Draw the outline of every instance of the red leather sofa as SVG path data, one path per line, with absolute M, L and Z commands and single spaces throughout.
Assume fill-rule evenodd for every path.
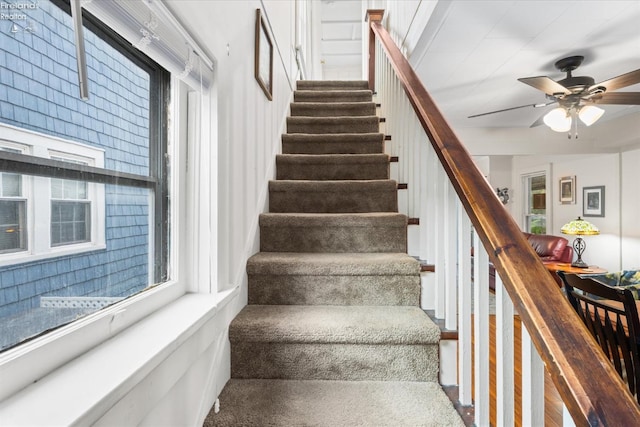
M 522 232 L 543 263 L 548 262 L 571 263 L 573 259 L 573 249 L 566 238 L 559 236 L 540 234 L 534 234 Z M 492 263 L 489 264 L 489 282 L 491 290 L 495 290 L 495 269 Z M 553 278 L 560 284 L 560 280 L 558 276 L 552 273 Z M 473 277 L 473 250 L 472 252 L 472 279 Z

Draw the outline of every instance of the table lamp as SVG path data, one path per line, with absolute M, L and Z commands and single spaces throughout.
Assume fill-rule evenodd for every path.
M 573 220 L 566 224 L 561 229 L 561 233 L 569 235 L 575 235 L 579 236 L 573 241 L 573 247 L 577 255 L 577 259 L 570 265 L 577 268 L 588 268 L 588 264 L 583 261 L 581 257 L 586 248 L 586 244 L 580 236 L 585 235 L 597 235 L 600 233 L 597 227 L 582 218 L 578 217 L 577 219 Z

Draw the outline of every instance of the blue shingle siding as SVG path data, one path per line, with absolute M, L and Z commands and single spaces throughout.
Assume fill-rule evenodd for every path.
M 105 168 L 143 175 L 149 174 L 149 76 L 111 46 L 86 29 L 85 34 L 90 96 L 88 102 L 79 99 L 74 42 L 70 17 L 47 0 L 39 0 L 37 10 L 27 12 L 36 29 L 35 33 L 0 31 L 0 122 L 100 148 L 105 150 Z M 143 289 L 149 284 L 149 190 L 105 185 L 105 221 L 106 249 L 0 267 L 0 319 L 38 307 L 41 296 L 126 296 Z

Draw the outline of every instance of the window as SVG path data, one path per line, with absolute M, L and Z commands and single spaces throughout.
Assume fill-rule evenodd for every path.
M 534 234 L 546 234 L 546 173 L 538 174 L 527 175 L 523 177 L 524 194 L 526 194 L 525 203 L 525 231 Z
M 24 250 L 26 249 L 26 200 L 23 196 L 23 188 L 21 175 L 8 173 L 0 173 L 0 254 Z M 8 148 L 0 147 L 2 151 L 20 152 L 17 150 Z
M 51 246 L 58 246 L 76 243 L 86 242 L 91 240 L 91 203 L 88 199 L 88 183 L 81 181 L 67 180 L 56 178 L 51 178 Z M 62 158 L 52 157 L 57 160 L 80 164 L 83 162 L 67 160 Z
M 40 1 L 36 12 L 29 13 L 37 31 L 0 34 L 6 60 L 0 63 L 2 82 L 0 120 L 0 255 L 0 351 L 8 349 L 24 340 L 77 319 L 167 280 L 168 276 L 169 226 L 166 157 L 170 75 L 167 71 L 91 16 L 85 15 L 85 42 L 89 74 L 90 98 L 85 101 L 78 98 L 73 30 L 68 3 Z
M 22 262 L 32 262 L 60 256 L 105 249 L 105 185 L 93 182 L 1 172 L 3 187 L 0 197 L 4 199 L 8 191 L 15 195 L 10 200 L 12 206 L 4 205 L 8 219 L 17 216 L 12 212 L 17 210 L 19 215 L 19 228 L 11 227 L 12 222 L 8 222 L 9 232 L 4 235 L 7 239 L 7 246 L 13 240 L 13 249 L 0 250 L 0 273 L 3 266 L 15 265 Z M 0 151 L 20 154 L 30 154 L 69 164 L 87 166 L 104 166 L 105 150 L 87 145 L 7 125 L 0 123 L 0 131 L 5 138 L 0 143 Z M 15 245 L 19 238 L 20 245 Z M 12 209 L 17 205 L 19 209 Z
M 38 380 L 56 368 L 104 342 L 190 290 L 206 292 L 210 290 L 205 282 L 177 280 L 176 275 L 195 277 L 215 277 L 208 257 L 213 234 L 207 231 L 207 217 L 186 220 L 191 212 L 202 213 L 215 201 L 206 187 L 199 189 L 196 183 L 206 181 L 214 158 L 209 152 L 212 130 L 208 121 L 200 121 L 200 114 L 210 116 L 209 105 L 214 98 L 206 92 L 212 81 L 212 63 L 162 3 L 143 0 L 82 2 L 90 95 L 88 101 L 79 100 L 73 34 L 68 0 L 40 0 L 27 12 L 28 27 L 14 26 L 16 32 L 0 32 L 0 134 L 0 161 L 0 175 L 20 175 L 25 212 L 24 249 L 0 255 L 0 401 Z M 66 244 L 52 245 L 52 203 L 89 203 L 84 222 L 90 233 L 86 241 L 71 242 L 82 228 L 82 210 L 73 212 L 75 231 L 66 231 Z M 76 189 L 62 190 L 62 198 L 53 198 L 55 180 L 74 181 Z M 196 94 L 203 111 L 186 104 L 187 95 Z M 151 22 L 156 30 L 141 39 L 141 31 Z M 0 196 L 0 200 L 16 200 L 15 196 Z M 170 251 L 169 239 L 178 241 Z M 169 123 L 172 139 L 168 144 Z

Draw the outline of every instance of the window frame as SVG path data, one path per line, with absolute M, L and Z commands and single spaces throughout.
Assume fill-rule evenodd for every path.
M 528 168 L 519 172 L 520 184 L 523 196 L 520 205 L 521 230 L 528 232 L 529 222 L 529 218 L 534 217 L 543 217 L 545 222 L 546 233 L 549 233 L 552 225 L 552 191 L 550 184 L 551 169 L 550 165 L 545 165 L 543 166 Z M 529 179 L 536 176 L 545 176 L 545 214 L 530 214 L 529 211 L 530 198 L 529 189 Z
M 163 141 L 159 146 L 150 143 L 149 164 L 149 176 L 126 173 L 89 165 L 79 165 L 31 155 L 0 151 L 0 171 L 47 177 L 57 176 L 56 171 L 63 170 L 65 178 L 103 184 L 125 185 L 153 189 L 156 195 L 151 203 L 155 218 L 152 257 L 154 285 L 117 303 L 27 341 L 0 353 L 0 375 L 3 379 L 0 389 L 0 401 L 46 375 L 57 368 L 104 342 L 163 307 L 186 294 L 187 286 L 180 273 L 185 277 L 198 263 L 191 251 L 190 243 L 196 240 L 214 246 L 210 236 L 195 235 L 193 239 L 187 239 L 186 232 L 187 222 L 183 216 L 185 202 L 191 206 L 210 205 L 214 198 L 210 195 L 200 201 L 195 194 L 196 171 L 187 169 L 183 153 L 186 140 L 174 130 L 179 127 L 186 129 L 185 114 L 179 110 L 185 106 L 176 101 L 188 92 L 178 79 L 145 55 L 132 48 L 131 44 L 83 10 L 84 25 L 106 41 L 127 49 L 141 64 L 150 64 L 157 68 L 150 73 L 152 83 L 150 90 L 150 140 Z M 199 121 L 204 136 L 198 143 L 205 146 L 210 137 L 210 129 Z M 69 13 L 69 5 L 58 0 L 51 1 Z M 176 193 L 169 204 L 169 191 L 183 190 L 185 194 Z M 211 101 L 210 95 L 201 93 L 203 105 Z M 171 139 L 169 133 L 170 117 L 173 129 Z M 169 235 L 174 240 L 170 249 Z M 185 250 L 178 256 L 180 248 Z
M 29 198 L 27 192 L 27 186 L 24 177 L 22 175 L 7 173 L 10 175 L 18 175 L 20 178 L 20 196 L 9 196 L 5 195 L 2 189 L 4 181 L 3 172 L 0 172 L 0 201 L 14 201 L 23 202 L 22 212 L 23 220 L 17 225 L 23 229 L 23 233 L 20 238 L 20 247 L 13 249 L 0 250 L 0 259 L 4 257 L 11 256 L 11 254 L 20 253 L 28 250 L 29 246 L 29 239 L 30 235 L 28 222 L 29 218 L 28 212 L 29 206 Z M 0 140 L 0 151 L 15 152 L 19 153 L 24 152 L 27 148 L 19 144 L 11 143 Z

